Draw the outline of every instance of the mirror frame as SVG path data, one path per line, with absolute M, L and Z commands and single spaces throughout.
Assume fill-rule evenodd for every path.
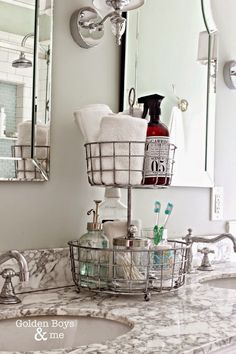
M 216 77 L 213 84 L 212 75 L 212 61 L 211 56 L 213 45 L 213 38 L 218 32 L 213 16 L 210 0 L 201 0 L 201 7 L 203 19 L 208 35 L 208 59 L 209 57 L 207 68 L 207 88 L 206 111 L 206 135 L 205 139 L 206 143 L 205 154 L 205 168 L 198 175 L 195 181 L 175 184 L 172 183 L 172 187 L 204 187 L 208 188 L 214 186 L 214 178 L 215 146 L 215 120 L 216 86 Z M 127 67 L 127 54 L 126 45 L 127 47 L 128 30 L 122 40 L 120 75 L 120 111 L 124 111 L 126 96 L 125 88 Z M 216 60 L 216 75 L 217 73 L 217 66 L 218 60 Z M 127 21 L 129 21 L 129 13 L 127 16 Z
M 31 118 L 32 122 L 31 135 L 30 158 L 10 157 L 0 157 L 0 160 L 21 161 L 29 161 L 33 163 L 33 164 L 41 174 L 42 179 L 36 179 L 32 180 L 28 179 L 6 178 L 0 178 L 0 182 L 43 182 L 49 180 L 49 176 L 40 163 L 37 159 L 36 154 L 35 138 L 36 132 L 37 108 L 36 86 L 37 82 L 38 53 L 39 45 L 39 22 L 40 4 L 40 0 L 35 0 L 34 23 L 34 34 L 33 57 L 33 65 L 32 88 L 32 114 Z M 53 0 L 52 2 L 52 20 L 53 18 Z M 51 39 L 52 37 L 52 30 L 51 32 Z M 50 98 L 51 96 L 51 90 L 50 92 Z M 52 29 L 52 23 L 51 26 Z

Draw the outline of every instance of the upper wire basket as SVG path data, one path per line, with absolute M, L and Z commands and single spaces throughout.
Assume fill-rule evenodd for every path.
M 173 173 L 174 159 L 176 147 L 167 140 L 155 138 L 154 148 L 155 158 L 150 158 L 149 151 L 150 147 L 148 142 L 134 141 L 112 141 L 88 143 L 85 145 L 87 168 L 87 172 L 89 183 L 94 186 L 102 186 L 133 187 L 140 188 L 147 185 L 162 186 L 167 186 L 171 184 Z
M 162 250 L 153 248 L 143 249 L 132 249 L 128 248 L 120 249 L 113 248 L 107 249 L 96 248 L 81 246 L 78 241 L 69 241 L 72 274 L 74 282 L 78 290 L 81 288 L 86 288 L 93 291 L 115 294 L 134 295 L 144 295 L 145 300 L 149 300 L 152 293 L 163 293 L 178 289 L 184 285 L 189 254 L 189 245 L 182 241 L 168 241 L 171 246 L 169 249 Z

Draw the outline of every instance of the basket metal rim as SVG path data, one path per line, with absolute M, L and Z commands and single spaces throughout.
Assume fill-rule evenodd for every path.
M 71 248 L 75 248 L 80 249 L 98 251 L 104 252 L 109 252 L 113 253 L 118 252 L 136 252 L 134 253 L 143 252 L 149 253 L 153 252 L 162 251 L 154 248 L 144 248 L 140 249 L 130 248 L 116 248 L 118 249 L 112 248 L 103 248 L 95 247 L 83 246 L 79 244 L 79 240 L 73 240 L 68 242 L 68 244 Z M 186 243 L 185 241 L 178 240 L 168 240 L 169 243 L 176 243 L 180 245 L 182 245 L 181 246 L 173 248 L 169 248 L 168 251 L 186 250 L 190 248 L 191 244 Z

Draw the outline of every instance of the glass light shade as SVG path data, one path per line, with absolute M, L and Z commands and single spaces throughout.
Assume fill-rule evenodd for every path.
M 122 17 L 118 17 L 118 16 L 116 17 L 112 17 L 111 20 L 111 30 L 113 34 L 116 38 L 117 43 L 119 46 L 121 42 L 121 38 L 125 31 L 126 27 L 126 19 Z
M 107 0 L 93 0 L 93 6 L 99 10 L 107 12 L 111 11 L 113 8 L 113 7 L 108 5 L 106 1 Z M 142 6 L 145 2 L 145 0 L 130 0 L 129 4 L 125 5 L 123 9 L 121 10 L 124 12 L 128 11 L 133 10 Z

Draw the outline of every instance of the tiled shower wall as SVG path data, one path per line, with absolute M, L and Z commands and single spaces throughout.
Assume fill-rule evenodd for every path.
M 32 105 L 31 101 L 32 81 L 32 68 L 21 69 L 12 67 L 12 62 L 19 57 L 19 52 L 7 49 L 0 47 L 0 81 L 5 83 L 17 85 L 17 91 L 16 114 L 16 126 L 20 122 L 31 118 L 31 110 Z M 22 40 L 22 36 L 21 36 L 0 31 L 0 37 L 1 41 L 11 44 L 20 45 Z M 27 55 L 28 59 L 32 60 L 32 55 Z M 27 44 L 30 45 L 30 43 Z
M 15 84 L 11 84 L 0 82 L 0 108 L 2 105 L 5 109 L 5 113 L 7 118 L 6 121 L 6 129 L 7 135 L 12 134 L 16 132 L 16 107 L 17 87 Z M 14 178 L 15 174 L 14 161 L 10 161 L 0 160 L 0 164 L 1 178 Z M 0 136 L 0 157 L 7 157 L 12 156 L 11 148 L 14 143 L 13 139 L 3 137 L 2 139 Z
M 11 63 L 19 57 L 19 51 L 11 50 L 0 46 L 0 106 L 4 106 L 6 115 L 6 131 L 8 136 L 17 131 L 17 125 L 21 122 L 27 120 L 31 120 L 32 112 L 32 91 L 33 69 L 31 68 L 13 68 Z M 46 60 L 40 58 L 38 65 L 38 118 L 37 116 L 38 122 L 45 123 L 45 107 L 46 89 L 47 67 Z M 13 161 L 0 161 L 1 178 L 14 178 L 15 170 Z M 0 41 L 7 44 L 20 45 L 23 37 L 18 35 L 8 33 L 0 31 Z M 15 144 L 13 139 L 8 139 L 2 138 L 0 141 L 0 156 L 8 157 L 12 157 L 11 146 Z M 33 45 L 33 40 L 29 39 L 26 44 L 28 48 Z M 33 61 L 33 55 L 29 54 L 26 54 L 27 59 Z
M 0 160 L 0 164 L 1 178 L 14 178 L 15 176 L 15 162 L 10 160 Z M 12 156 L 11 148 L 14 144 L 14 140 L 9 138 L 0 138 L 0 156 L 3 157 L 7 157 Z
M 17 85 L 16 119 L 16 126 L 23 121 L 31 119 L 32 111 L 32 82 L 33 68 L 16 68 L 12 67 L 12 62 L 19 57 L 19 52 L 0 47 L 0 82 Z M 45 123 L 45 108 L 46 86 L 46 81 L 47 67 L 46 60 L 40 58 L 38 66 L 39 73 L 38 74 L 38 122 Z M 20 45 L 23 37 L 18 35 L 8 33 L 0 31 L 0 40 L 4 42 L 16 45 Z M 26 46 L 28 47 L 33 45 L 32 39 L 28 39 Z M 33 61 L 33 56 L 30 54 L 26 54 L 27 59 Z

